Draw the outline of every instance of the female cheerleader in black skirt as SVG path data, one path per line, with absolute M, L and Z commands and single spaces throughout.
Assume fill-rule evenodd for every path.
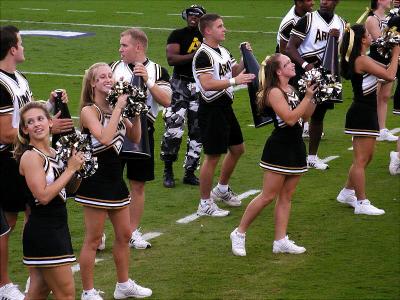
M 371 36 L 365 26 L 360 24 L 347 27 L 342 42 L 340 51 L 341 57 L 341 72 L 343 77 L 351 80 L 354 96 L 353 101 L 346 115 L 345 133 L 353 136 L 353 161 L 350 168 L 346 184 L 337 197 L 338 202 L 349 204 L 354 207 L 354 214 L 380 215 L 385 214 L 384 210 L 379 209 L 372 205 L 366 197 L 365 184 L 365 170 L 372 158 L 377 137 L 379 136 L 379 128 L 377 110 L 377 79 L 381 78 L 387 81 L 394 81 L 398 66 L 398 60 L 400 49 L 399 45 L 393 48 L 390 64 L 387 69 L 366 55 L 372 40 Z
M 297 246 L 294 242 L 288 239 L 287 230 L 291 206 L 291 199 L 301 175 L 307 171 L 306 154 L 305 144 L 302 139 L 302 125 L 303 119 L 307 119 L 313 113 L 316 106 L 313 102 L 314 86 L 308 87 L 304 99 L 300 101 L 294 88 L 288 84 L 289 79 L 295 76 L 295 66 L 287 56 L 280 54 L 276 54 L 265 59 L 260 67 L 260 91 L 258 95 L 259 109 L 264 110 L 269 110 L 274 122 L 275 128 L 271 135 L 266 142 L 259 167 L 264 168 L 263 188 L 261 193 L 249 203 L 239 225 L 230 235 L 232 243 L 232 251 L 234 255 L 246 256 L 245 241 L 245 233 L 247 229 L 261 211 L 277 197 L 277 202 L 275 208 L 275 239 L 273 243 L 273 252 L 299 254 L 307 250 L 303 247 Z
M 64 169 L 64 165 L 56 154 L 55 150 L 50 147 L 49 134 L 52 124 L 50 116 L 45 106 L 37 102 L 30 102 L 21 109 L 18 136 L 18 141 L 16 145 L 14 156 L 20 163 L 19 168 L 20 174 L 24 177 L 31 194 L 29 202 L 31 213 L 23 231 L 23 263 L 29 267 L 30 277 L 30 287 L 25 299 L 46 299 L 51 290 L 56 299 L 75 299 L 75 292 L 74 281 L 70 264 L 76 261 L 73 253 L 67 218 L 65 186 L 74 178 L 75 172 L 79 170 L 83 163 L 83 153 L 79 152 L 73 155 L 68 162 L 68 166 Z
M 370 57 L 386 66 L 390 63 L 390 59 L 388 57 L 387 59 L 380 55 L 377 50 L 377 46 L 374 42 L 377 38 L 381 37 L 383 31 L 387 26 L 388 20 L 385 13 L 390 7 L 392 0 L 371 0 L 371 11 L 365 23 L 365 27 L 371 35 L 373 41 L 370 48 Z M 392 81 L 387 81 L 382 78 L 379 79 L 383 79 L 378 82 L 377 91 L 377 112 L 380 132 L 377 138 L 378 141 L 397 141 L 398 137 L 392 134 L 386 127 L 386 123 L 388 104 L 391 94 L 393 83 Z
M 141 137 L 140 126 L 140 120 L 137 116 L 131 123 L 128 119 L 122 118 L 122 112 L 127 103 L 127 95 L 120 95 L 114 109 L 109 106 L 106 97 L 114 82 L 111 68 L 106 63 L 96 63 L 89 68 L 84 76 L 81 97 L 81 110 L 80 119 L 83 132 L 91 134 L 94 150 L 94 154 L 98 160 L 98 169 L 93 176 L 83 179 L 74 200 L 83 205 L 84 210 L 85 236 L 79 259 L 82 279 L 83 291 L 80 299 L 102 299 L 98 290 L 94 290 L 94 268 L 96 251 L 102 237 L 105 219 L 108 215 L 114 228 L 115 240 L 113 247 L 113 255 L 117 273 L 117 282 L 114 293 L 114 298 L 119 299 L 130 297 L 147 297 L 153 293 L 150 289 L 142 287 L 129 278 L 128 274 L 129 266 L 129 249 L 128 245 L 131 235 L 129 213 L 129 205 L 130 201 L 129 192 L 123 179 L 121 166 L 118 155 L 122 147 L 125 134 L 134 142 L 138 143 Z

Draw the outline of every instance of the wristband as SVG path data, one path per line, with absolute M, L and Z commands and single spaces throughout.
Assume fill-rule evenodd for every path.
M 231 78 L 230 80 L 229 78 L 229 82 L 230 86 L 236 86 L 236 83 L 235 78 Z
M 146 82 L 146 85 L 150 90 L 153 86 L 154 88 L 155 82 L 156 81 L 154 81 L 149 78 Z
M 301 66 L 304 70 L 309 63 L 305 61 L 304 63 L 303 61 L 303 64 Z

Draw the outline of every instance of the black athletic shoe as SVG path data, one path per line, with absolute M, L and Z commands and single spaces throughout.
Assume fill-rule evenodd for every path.
M 175 187 L 175 181 L 174 176 L 172 170 L 164 170 L 164 179 L 163 183 L 164 187 L 168 188 L 172 188 Z
M 183 178 L 183 183 L 185 184 L 197 186 L 199 185 L 199 179 L 195 176 L 193 171 L 185 171 L 185 174 Z

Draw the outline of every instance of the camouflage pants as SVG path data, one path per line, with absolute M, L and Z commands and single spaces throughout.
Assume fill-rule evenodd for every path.
M 172 78 L 170 82 L 173 91 L 171 107 L 164 109 L 163 117 L 165 124 L 165 131 L 162 138 L 160 158 L 164 161 L 176 161 L 184 132 L 185 123 L 187 122 L 188 131 L 187 148 L 183 167 L 188 170 L 195 170 L 199 167 L 200 156 L 202 145 L 200 141 L 200 132 L 197 115 L 199 102 L 198 97 L 193 89 L 191 89 L 188 82 Z

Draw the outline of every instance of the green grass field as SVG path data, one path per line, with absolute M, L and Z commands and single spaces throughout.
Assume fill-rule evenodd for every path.
M 307 253 L 297 256 L 272 254 L 273 228 L 273 206 L 267 207 L 247 232 L 247 257 L 239 258 L 231 255 L 229 234 L 238 223 L 251 196 L 245 199 L 243 207 L 232 209 L 229 217 L 219 219 L 203 217 L 185 225 L 175 223 L 179 219 L 196 212 L 199 196 L 198 188 L 184 185 L 179 181 L 175 189 L 162 188 L 162 162 L 158 160 L 160 148 L 156 147 L 156 179 L 146 185 L 146 207 L 142 223 L 143 232 L 162 232 L 161 236 L 151 240 L 153 247 L 149 250 L 131 250 L 130 276 L 143 285 L 153 289 L 153 298 L 162 299 L 400 299 L 400 208 L 400 178 L 388 174 L 389 152 L 395 149 L 395 143 L 381 142 L 377 144 L 375 156 L 367 171 L 367 195 L 372 202 L 386 211 L 385 215 L 376 217 L 354 215 L 353 210 L 338 203 L 335 199 L 346 179 L 347 171 L 352 159 L 351 138 L 343 133 L 344 117 L 352 97 L 351 88 L 346 81 L 344 88 L 344 102 L 328 113 L 325 120 L 325 137 L 321 142 L 319 157 L 340 156 L 330 162 L 330 169 L 324 172 L 312 170 L 302 178 L 293 199 L 292 214 L 288 230 L 291 237 L 307 248 Z M 76 116 L 82 79 L 78 76 L 36 75 L 29 72 L 38 72 L 81 75 L 91 64 L 101 61 L 110 62 L 118 59 L 119 33 L 130 26 L 143 27 L 149 38 L 148 57 L 166 67 L 165 48 L 167 38 L 171 30 L 186 25 L 176 14 L 193 3 L 189 1 L 8 1 L 0 0 L 0 25 L 12 24 L 23 30 L 58 30 L 88 32 L 95 35 L 73 39 L 31 36 L 23 36 L 26 60 L 18 69 L 26 72 L 35 97 L 46 100 L 51 89 L 66 88 L 69 95 L 71 112 Z M 275 51 L 276 32 L 281 19 L 265 17 L 283 17 L 294 1 L 267 0 L 263 1 L 199 1 L 208 11 L 227 16 L 223 21 L 230 31 L 224 44 L 239 59 L 239 42 L 249 41 L 259 61 Z M 258 166 L 264 143 L 274 126 L 268 126 L 258 129 L 248 126 L 252 121 L 246 90 L 237 91 L 234 107 L 242 127 L 247 151 L 240 161 L 230 184 L 238 194 L 261 188 L 262 172 Z M 112 227 L 108 222 L 105 228 L 108 238 L 106 249 L 97 256 L 102 259 L 95 267 L 95 287 L 105 291 L 105 299 L 111 299 L 116 279 L 112 255 Z M 21 232 L 23 224 L 22 215 L 11 238 L 9 271 L 14 282 L 24 286 L 28 273 L 22 262 Z M 82 208 L 71 200 L 68 202 L 70 226 L 75 254 L 79 256 L 84 231 Z M 360 16 L 370 1 L 345 0 L 340 2 L 336 12 L 352 23 Z M 400 127 L 400 120 L 388 112 L 387 128 Z M 160 116 L 156 124 L 156 145 L 160 145 L 163 123 Z M 182 180 L 182 154 L 174 166 L 177 179 Z M 81 294 L 80 272 L 75 273 L 77 297 Z

